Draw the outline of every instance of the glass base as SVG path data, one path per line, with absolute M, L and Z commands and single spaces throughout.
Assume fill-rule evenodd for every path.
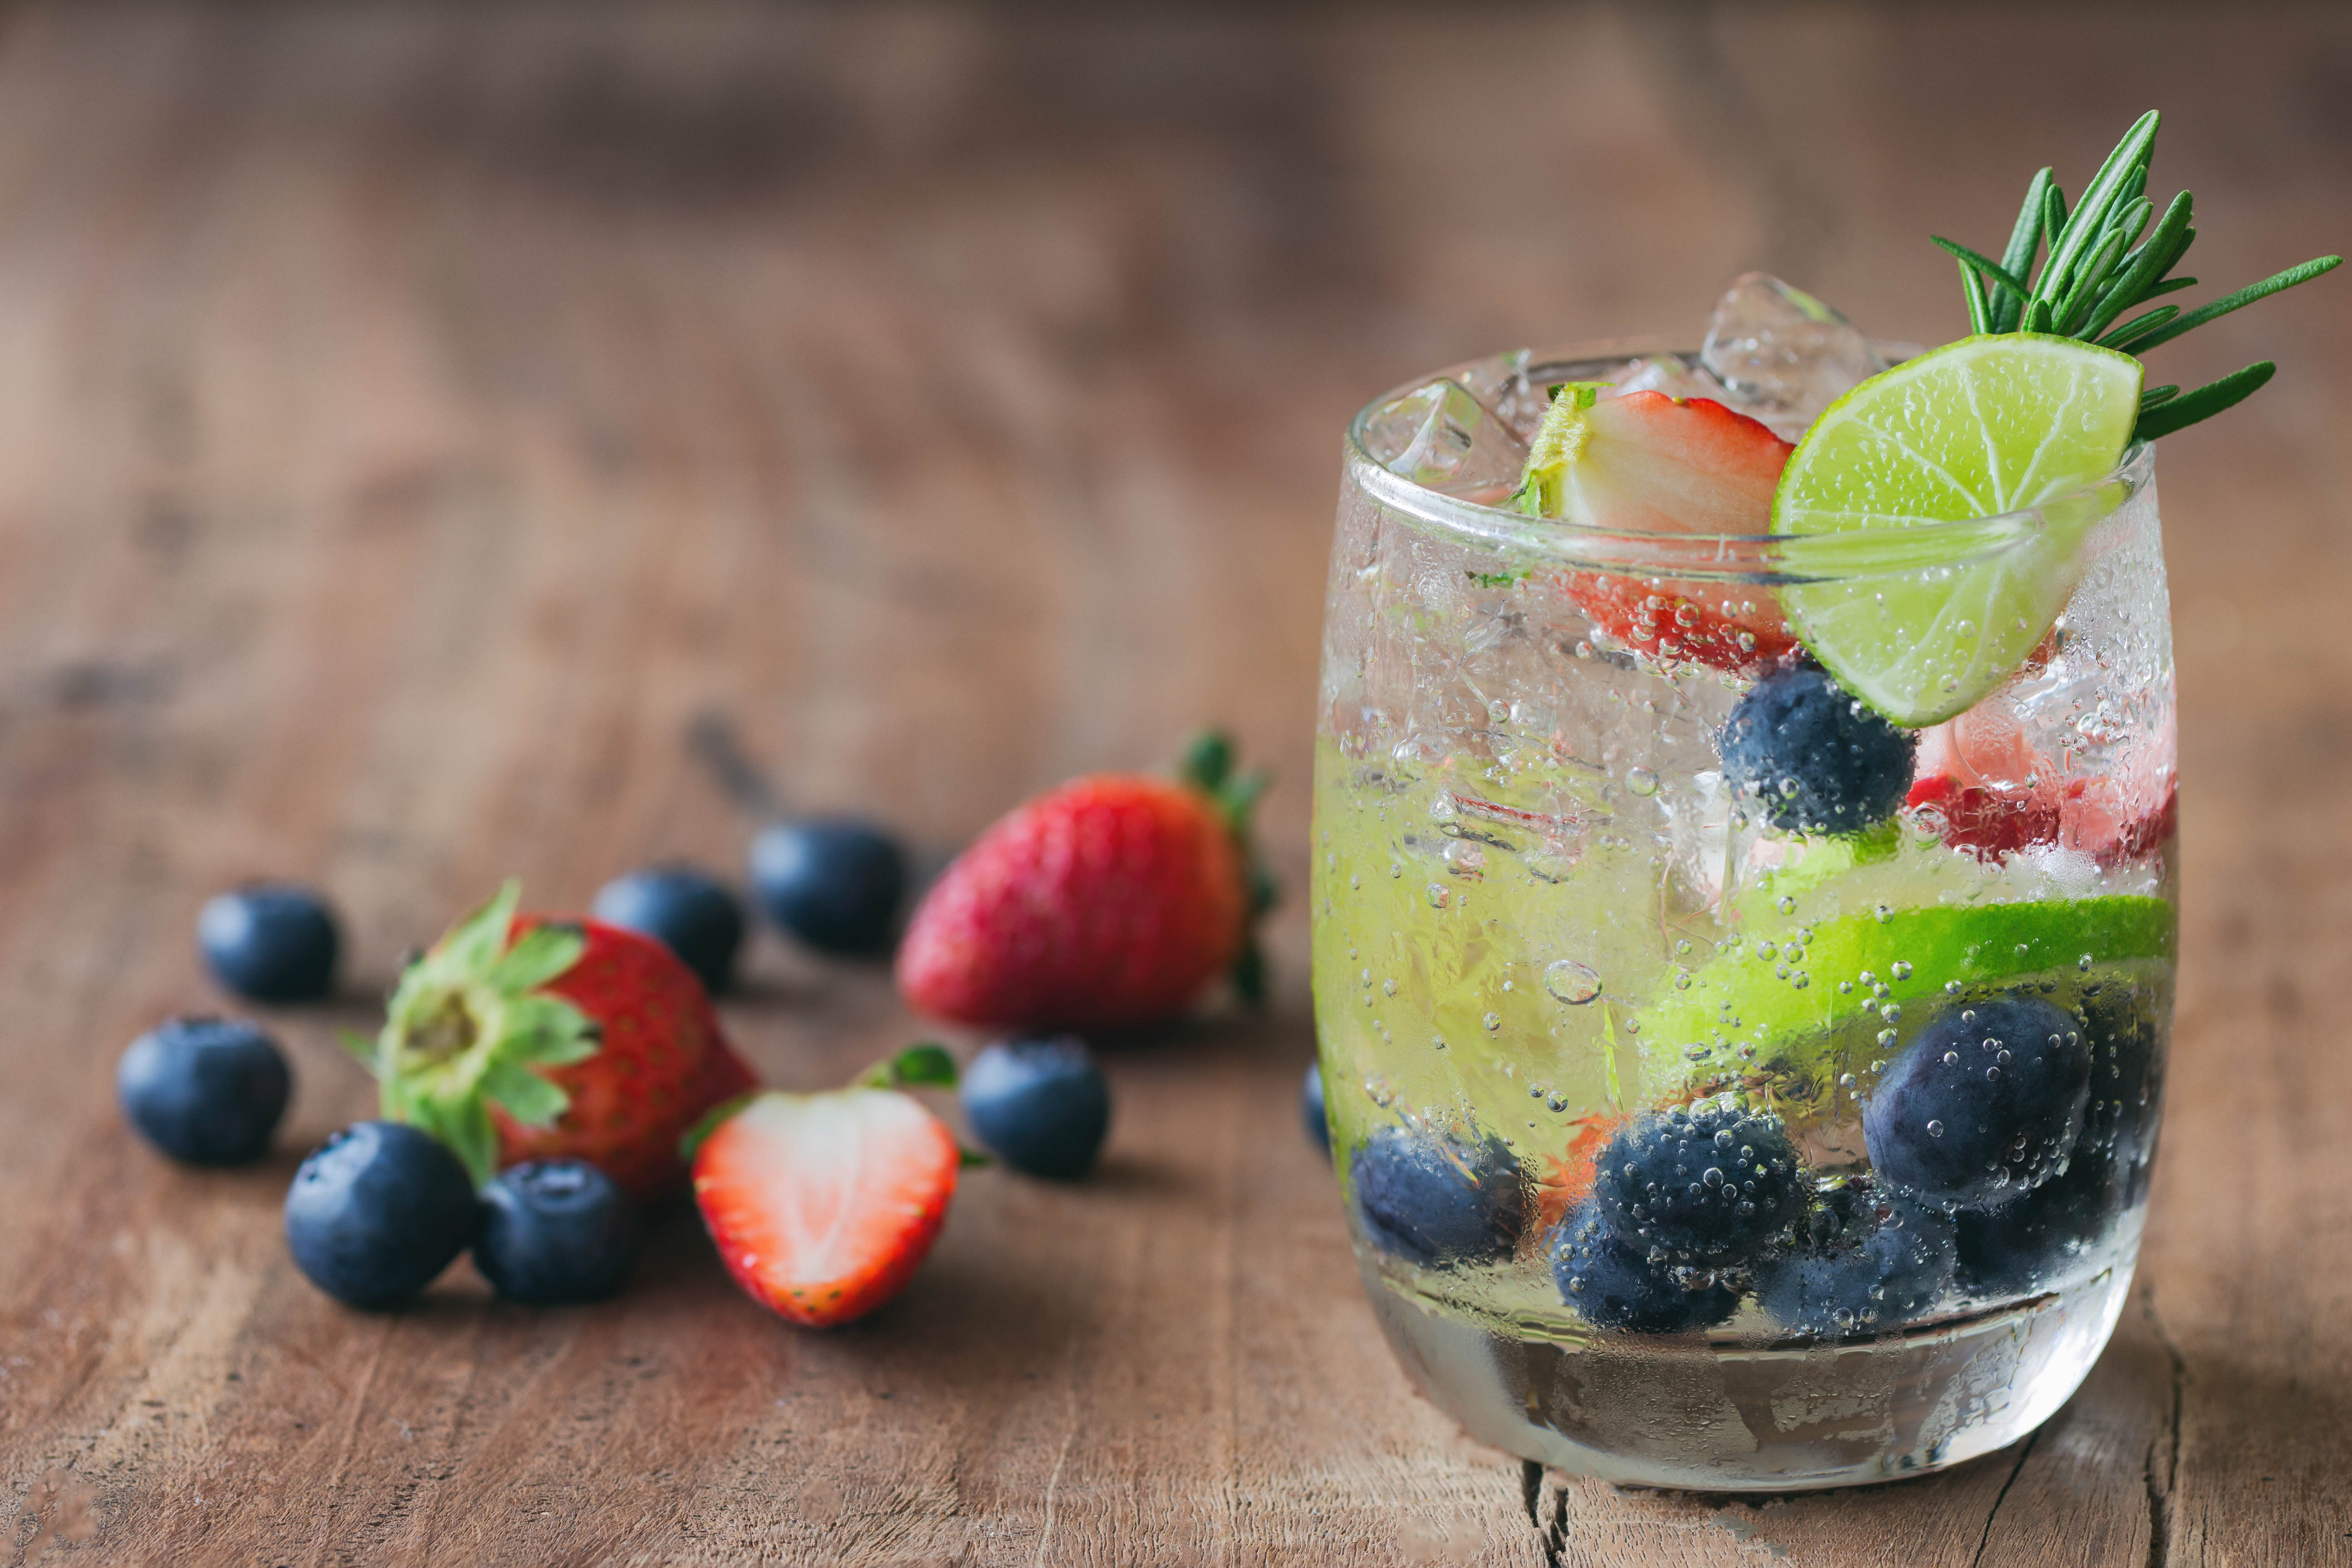
M 1387 1339 L 1418 1387 L 1480 1441 L 1564 1471 L 1633 1486 L 1713 1491 L 1781 1492 L 1884 1482 L 1942 1468 L 2000 1448 L 2023 1436 L 2054 1413 L 2078 1387 L 2108 1340 L 2128 1293 L 2133 1266 L 2128 1255 L 2097 1276 L 2020 1303 L 1865 1341 L 1773 1345 L 1693 1335 L 1639 1340 L 1602 1336 L 1579 1341 L 1529 1337 L 1525 1327 L 1463 1313 L 1415 1296 L 1369 1261 L 1362 1266 L 1368 1294 Z

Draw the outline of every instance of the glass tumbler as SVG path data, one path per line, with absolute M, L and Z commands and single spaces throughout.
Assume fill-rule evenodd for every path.
M 2174 679 L 2152 456 L 2137 447 L 2104 482 L 2022 513 L 1901 531 L 1797 537 L 1612 533 L 1520 515 L 1507 505 L 1551 384 L 1606 377 L 1640 345 L 1498 354 L 1388 394 L 1349 426 L 1329 581 L 1318 724 L 1312 901 L 1314 1001 L 1334 1154 L 1364 1284 L 1391 1345 L 1419 1388 L 1479 1440 L 1570 1472 L 1656 1487 L 1763 1492 L 1871 1482 L 1947 1466 L 2012 1442 L 2050 1415 L 2086 1375 L 2125 1303 L 2141 1233 L 2170 1018 L 2177 931 Z M 1779 626 L 1775 595 L 1796 583 L 1866 596 L 1990 564 L 2010 567 L 2061 612 L 2021 668 L 1958 718 L 1915 733 L 1912 784 L 1894 817 L 1849 835 L 1791 832 L 1725 773 L 1724 731 L 1754 681 L 1806 657 Z M 1669 1225 L 1678 1213 L 1738 1216 L 1714 1232 Z

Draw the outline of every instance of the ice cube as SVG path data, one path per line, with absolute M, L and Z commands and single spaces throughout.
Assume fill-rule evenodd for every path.
M 1378 409 L 1365 429 L 1366 447 L 1373 458 L 1392 472 L 1426 487 L 1489 500 L 1499 500 L 1518 483 L 1528 457 L 1528 445 L 1508 421 L 1485 405 L 1457 381 L 1442 378 L 1416 389 Z
M 1633 360 L 1612 375 L 1601 395 L 1604 399 L 1640 391 L 1655 391 L 1678 400 L 1702 397 L 1729 404 L 1731 395 L 1726 387 L 1703 367 L 1675 355 L 1660 354 Z
M 1785 439 L 1796 440 L 1832 400 L 1885 367 L 1863 334 L 1834 310 L 1811 296 L 1764 273 L 1749 273 L 1737 279 L 1717 303 L 1700 356 L 1702 363 L 1730 392 L 1732 405 L 1768 425 Z

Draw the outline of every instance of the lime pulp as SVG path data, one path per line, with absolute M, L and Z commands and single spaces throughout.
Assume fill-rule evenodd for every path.
M 2133 356 L 2063 337 L 2018 333 L 1968 338 L 1922 355 L 1857 385 L 1822 414 L 1792 453 L 1775 495 L 1773 531 L 1785 534 L 1895 531 L 2047 509 L 2038 526 L 1988 548 L 1980 538 L 1955 544 L 1956 559 L 1921 563 L 1909 552 L 1900 568 L 1783 586 L 1782 605 L 1804 645 L 1852 691 L 1898 725 L 1932 725 L 1966 710 L 2003 682 L 2047 633 L 2072 592 L 2082 535 L 2120 499 L 2120 487 L 2073 507 L 2049 504 L 2093 489 L 2117 467 L 2137 416 L 2142 368 Z

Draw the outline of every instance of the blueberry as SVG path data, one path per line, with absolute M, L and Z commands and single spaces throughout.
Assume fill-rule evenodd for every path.
M 1653 1260 L 1646 1247 L 1618 1236 L 1591 1203 L 1569 1213 L 1553 1233 L 1551 1250 L 1554 1277 L 1563 1300 L 1593 1325 L 1655 1333 L 1681 1332 L 1710 1326 L 1728 1319 L 1737 1309 L 1738 1295 L 1708 1272 L 1679 1270 L 1665 1262 Z
M 975 1135 L 1015 1170 L 1042 1177 L 1073 1180 L 1090 1170 L 1105 1136 L 1110 1114 L 1109 1090 L 1102 1073 L 1082 1041 L 1068 1037 L 1015 1040 L 989 1045 L 974 1058 L 962 1076 L 961 1094 L 965 1114 Z
M 1759 1251 L 1802 1213 L 1808 1186 L 1801 1164 L 1778 1116 L 1703 1099 L 1696 1105 L 1639 1120 L 1620 1130 L 1597 1159 L 1594 1200 L 1602 1220 L 1628 1244 L 1664 1250 L 1675 1262 L 1732 1263 Z
M 600 1300 L 615 1292 L 636 1259 L 640 1237 L 639 1219 L 632 1201 L 601 1169 L 584 1161 L 567 1158 L 523 1163 L 499 1173 L 480 1191 L 481 1226 L 473 1246 L 476 1266 L 502 1299 L 530 1305 L 555 1305 Z
M 786 821 L 767 826 L 754 840 L 750 858 L 750 878 L 759 902 L 774 923 L 810 947 L 828 952 L 853 954 L 877 952 L 888 944 L 906 887 L 905 856 L 895 840 L 873 826 L 851 817 Z
M 331 989 L 341 942 L 336 921 L 320 895 L 304 887 L 261 882 L 215 896 L 204 905 L 197 921 L 198 947 L 215 977 L 226 989 L 254 1001 L 284 1003 L 310 1001 L 326 996 Z
M 1930 1310 L 1943 1297 L 1954 1276 L 1953 1223 L 1945 1215 L 1895 1199 L 1859 1205 L 1853 1223 L 1827 1244 L 1793 1251 L 1758 1267 L 1753 1281 L 1759 1305 L 1792 1333 L 1845 1335 L 1891 1330 Z
M 1474 1146 L 1454 1138 L 1383 1126 L 1354 1152 L 1349 1165 L 1356 1211 L 1368 1236 L 1383 1250 L 1427 1265 L 1495 1260 L 1511 1256 L 1526 1223 L 1525 1197 L 1517 1163 L 1507 1148 L 1493 1136 Z
M 2073 1259 L 2095 1244 L 2134 1198 L 2131 1169 L 2106 1149 L 2078 1150 L 2065 1171 L 2015 1201 L 1987 1211 L 1962 1211 L 1956 1215 L 1957 1279 L 1973 1296 L 2019 1295 L 2043 1287 Z
M 149 1141 L 172 1158 L 198 1164 L 233 1164 L 254 1161 L 263 1155 L 289 1099 L 290 1068 L 276 1042 L 255 1025 L 242 1020 L 189 1016 L 169 1020 L 134 1040 L 118 1062 L 118 1099 L 125 1118 Z
M 1838 834 L 1857 832 L 1890 816 L 1901 806 L 1912 784 L 1916 738 L 1867 707 L 1821 669 L 1790 666 L 1762 678 L 1733 710 L 1718 741 L 1726 777 L 1760 805 L 1773 826 Z
M 2078 1148 L 2103 1146 L 2115 1150 L 2120 1159 L 2143 1164 L 2152 1156 L 2161 1100 L 2163 1067 L 2156 1010 L 2150 999 L 2136 995 L 2128 985 L 2104 985 L 2083 1005 L 2084 1029 L 2093 1062 L 2084 1127 Z
M 2013 1199 L 2055 1173 L 2083 1130 L 2092 1059 L 2082 1026 L 2073 1015 L 2040 997 L 2013 997 L 1946 1005 L 1890 1066 L 1864 1108 L 1864 1138 L 1879 1182 L 1933 1207 L 1991 1207 Z
M 422 1290 L 473 1240 L 479 1221 L 475 1194 L 466 1168 L 446 1146 L 415 1128 L 396 1123 L 365 1121 L 337 1132 L 301 1163 L 287 1195 L 283 1222 L 296 1265 L 324 1292 L 355 1308 L 395 1306 Z
M 715 995 L 728 988 L 745 929 L 741 907 L 732 892 L 712 878 L 686 867 L 661 867 L 633 871 L 606 884 L 597 894 L 591 910 L 596 920 L 650 937 L 668 947 Z
M 1322 1075 L 1319 1061 L 1310 1063 L 1306 1070 L 1301 1087 L 1299 1104 L 1300 1116 L 1307 1135 L 1328 1157 L 1330 1151 L 1330 1137 Z

